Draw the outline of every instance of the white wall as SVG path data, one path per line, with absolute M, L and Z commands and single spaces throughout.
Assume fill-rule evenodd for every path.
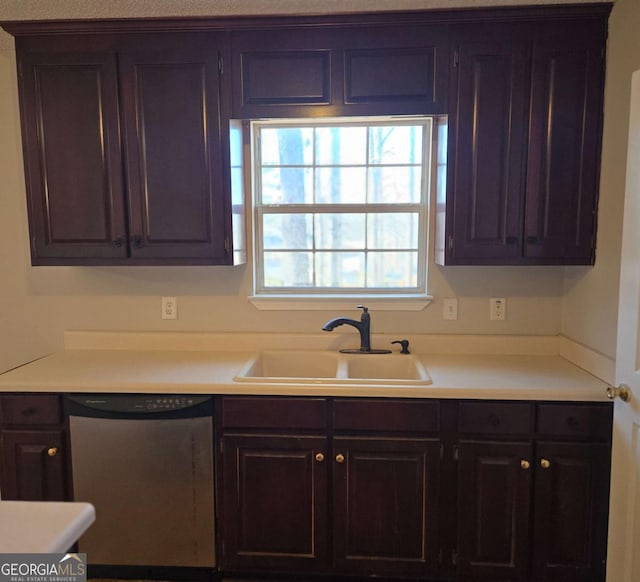
M 2 31 L 0 40 L 0 371 L 62 347 L 62 333 L 66 329 L 230 331 L 317 331 L 325 320 L 339 314 L 334 312 L 268 312 L 256 310 L 246 299 L 251 290 L 251 276 L 249 267 L 219 267 L 77 268 L 29 266 L 25 194 L 20 140 L 14 51 L 12 39 Z M 564 288 L 564 269 L 556 267 L 535 268 L 438 267 L 431 265 L 430 289 L 437 300 L 422 312 L 378 312 L 373 314 L 374 328 L 380 332 L 415 333 L 474 333 L 557 334 L 561 331 Z M 129 2 L 5 0 L 0 5 L 0 18 L 55 18 L 157 15 L 159 6 L 168 14 L 175 14 L 182 7 L 190 14 L 202 13 L 202 2 Z M 338 6 L 352 9 L 402 8 L 453 4 L 436 0 L 402 3 L 381 0 L 374 2 L 356 1 Z M 507 322 L 489 322 L 489 296 L 508 297 Z M 179 296 L 179 319 L 175 321 L 160 320 L 160 299 L 162 295 Z M 442 317 L 442 297 L 460 297 L 459 321 L 444 321 Z M 286 12 L 302 4 L 283 0 L 269 3 L 269 11 Z M 324 1 L 304 4 L 308 11 L 329 11 L 339 4 Z M 567 294 L 573 294 L 590 274 L 581 271 L 577 281 L 567 280 Z M 264 1 L 248 0 L 243 6 L 247 12 L 258 12 Z M 571 330 L 574 318 L 565 301 L 565 327 Z M 214 3 L 223 14 L 236 9 L 235 3 Z M 615 230 L 614 220 L 620 217 L 614 212 L 614 217 L 603 224 L 603 231 Z M 616 255 L 611 261 L 615 271 L 618 260 Z M 479 3 L 460 0 L 456 5 Z
M 597 259 L 594 268 L 567 268 L 566 272 L 562 327 L 563 334 L 611 357 L 615 357 L 616 347 L 617 319 L 622 219 L 627 155 L 630 104 L 631 74 L 640 67 L 640 2 L 636 0 L 617 0 L 609 20 L 609 38 L 607 52 L 607 68 L 600 196 L 598 218 Z

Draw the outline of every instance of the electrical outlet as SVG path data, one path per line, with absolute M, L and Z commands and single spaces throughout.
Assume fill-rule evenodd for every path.
M 498 298 L 492 297 L 490 300 L 490 321 L 504 321 L 506 318 L 506 298 Z
M 443 316 L 445 320 L 458 320 L 458 302 L 457 298 L 445 298 L 443 301 Z
M 177 297 L 162 297 L 162 313 L 161 315 L 162 319 L 177 319 Z

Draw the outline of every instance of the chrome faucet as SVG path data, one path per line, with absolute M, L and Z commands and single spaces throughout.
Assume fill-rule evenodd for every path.
M 325 323 L 321 330 L 330 332 L 342 325 L 349 325 L 357 329 L 360 335 L 360 349 L 341 349 L 340 352 L 345 353 L 365 353 L 369 354 L 376 353 L 390 353 L 390 350 L 372 350 L 371 345 L 370 334 L 371 318 L 367 307 L 359 304 L 356 308 L 363 309 L 360 321 L 344 317 L 340 317 L 332 319 Z

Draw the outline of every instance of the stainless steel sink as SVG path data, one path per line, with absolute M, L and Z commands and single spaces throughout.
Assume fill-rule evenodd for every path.
M 283 383 L 359 384 L 412 385 L 431 385 L 431 378 L 419 359 L 412 355 L 394 354 L 365 354 L 349 355 L 326 351 L 280 350 L 262 352 L 247 362 L 234 379 L 241 382 Z

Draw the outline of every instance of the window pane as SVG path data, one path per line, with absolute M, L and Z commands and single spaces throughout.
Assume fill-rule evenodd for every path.
M 313 246 L 313 214 L 263 214 L 263 247 L 265 250 L 274 249 L 311 249 Z
M 422 126 L 381 126 L 369 128 L 369 152 L 371 164 L 422 164 Z
M 367 254 L 367 287 L 396 287 L 400 288 L 413 287 L 417 287 L 417 252 L 371 252 Z
M 391 167 L 378 167 L 370 168 L 369 173 L 369 192 L 368 203 L 419 203 L 421 200 L 421 167 Z
M 418 213 L 401 213 L 379 214 L 378 213 L 368 215 L 367 235 L 367 245 L 369 249 L 418 249 L 419 220 Z
M 260 133 L 261 151 L 261 165 L 311 165 L 313 161 L 313 128 L 262 128 Z
M 323 287 L 364 287 L 364 271 L 365 257 L 364 253 L 344 253 L 318 252 L 316 255 L 316 286 Z
M 323 249 L 354 249 L 363 250 L 365 247 L 365 214 L 316 214 L 316 248 Z
M 262 169 L 262 204 L 304 204 L 313 202 L 312 170 L 303 168 L 283 168 L 273 167 Z
M 366 168 L 338 168 L 318 168 L 316 171 L 316 203 L 325 204 L 364 203 L 366 200 Z
M 367 154 L 366 147 L 367 127 L 317 127 L 315 144 L 316 150 L 316 164 L 323 165 L 362 165 L 366 163 Z
M 309 252 L 273 252 L 269 251 L 264 253 L 264 284 L 266 288 L 289 287 L 309 287 L 313 286 L 313 254 Z

